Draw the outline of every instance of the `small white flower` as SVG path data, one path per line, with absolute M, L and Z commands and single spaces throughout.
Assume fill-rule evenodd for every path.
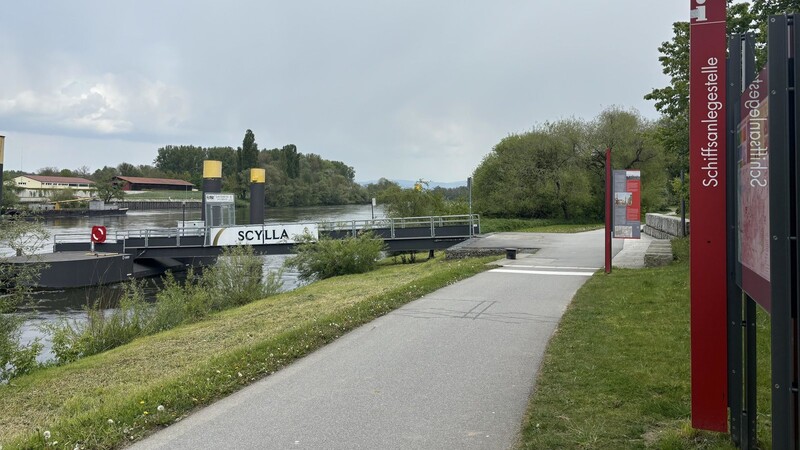
M 157 410 L 157 411 L 162 412 L 166 409 L 165 408 L 163 405 L 158 405 Z
M 115 423 L 113 419 L 109 418 L 107 422 L 110 424 L 114 424 Z
M 48 431 L 44 431 L 43 434 L 44 439 L 49 440 L 51 436 L 51 434 L 49 430 Z

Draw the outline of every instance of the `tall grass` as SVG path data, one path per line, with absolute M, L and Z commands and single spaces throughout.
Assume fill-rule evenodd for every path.
M 251 302 L 278 293 L 282 287 L 280 272 L 270 272 L 263 282 L 262 260 L 253 253 L 252 247 L 231 247 L 224 250 L 216 265 L 208 269 L 200 276 L 190 272 L 184 284 L 179 284 L 171 275 L 167 275 L 163 289 L 156 295 L 157 301 L 155 305 L 146 303 L 142 283 L 135 281 L 127 283 L 117 309 L 106 310 L 100 301 L 87 308 L 87 321 L 65 319 L 44 328 L 53 336 L 53 352 L 58 363 L 65 363 L 103 352 L 127 343 L 137 338 L 173 328 L 178 325 L 197 321 L 212 313 Z

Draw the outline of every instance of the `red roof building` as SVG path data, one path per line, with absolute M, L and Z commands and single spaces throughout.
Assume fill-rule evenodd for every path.
M 121 184 L 124 191 L 159 190 L 170 190 L 191 191 L 195 186 L 191 183 L 183 180 L 158 178 L 137 177 L 125 176 L 115 176 L 114 181 Z
M 42 183 L 42 185 L 64 187 L 87 187 L 94 184 L 95 182 L 84 178 L 74 177 L 51 176 L 31 175 L 23 175 L 22 177 Z

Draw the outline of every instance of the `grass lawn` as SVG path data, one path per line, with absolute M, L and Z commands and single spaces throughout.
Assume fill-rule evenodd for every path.
M 369 274 L 336 277 L 215 315 L 204 321 L 140 339 L 119 348 L 63 366 L 46 369 L 12 380 L 11 384 L 0 387 L 0 445 L 3 449 L 55 447 L 64 448 L 118 448 L 182 418 L 195 409 L 227 395 L 287 365 L 356 327 L 441 287 L 483 271 L 491 258 L 450 261 L 436 260 L 410 265 L 384 265 Z M 50 433 L 49 441 L 44 438 L 44 430 Z
M 202 200 L 202 191 L 189 191 L 167 190 L 165 191 L 146 191 L 134 193 L 126 193 L 124 201 L 149 200 Z
M 625 449 L 652 448 L 675 449 L 733 449 L 728 435 L 692 430 L 690 422 L 689 287 L 688 240 L 675 240 L 672 245 L 679 260 L 667 267 L 650 269 L 615 269 L 611 275 L 597 274 L 583 286 L 564 315 L 557 331 L 549 344 L 523 426 L 520 448 L 541 449 Z M 769 448 L 770 432 L 768 315 L 759 311 L 759 434 L 764 448 Z
M 593 230 L 603 228 L 605 224 L 599 223 L 572 223 L 561 220 L 553 219 L 526 219 L 486 218 L 481 217 L 481 232 L 483 233 L 516 231 L 521 232 L 560 233 L 573 233 Z

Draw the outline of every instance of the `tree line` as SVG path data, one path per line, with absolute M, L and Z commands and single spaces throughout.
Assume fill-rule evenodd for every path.
M 160 148 L 154 162 L 155 167 L 171 177 L 188 180 L 199 187 L 202 182 L 202 172 L 203 160 L 221 160 L 223 191 L 235 193 L 240 199 L 245 199 L 249 191 L 249 169 L 254 168 L 263 168 L 266 174 L 265 201 L 268 206 L 304 206 L 366 203 L 369 199 L 366 189 L 354 181 L 355 170 L 343 162 L 328 160 L 315 153 L 302 154 L 293 143 L 280 148 L 258 149 L 253 131 L 247 130 L 241 147 L 236 148 L 228 147 L 167 146 Z
M 612 169 L 637 169 L 642 171 L 642 210 L 647 211 L 659 210 L 670 203 L 670 193 L 668 189 L 663 148 L 657 136 L 658 124 L 644 118 L 636 111 L 614 107 L 604 110 L 594 120 L 564 119 L 534 126 L 530 131 L 510 135 L 500 141 L 483 160 L 474 172 L 474 193 L 475 211 L 490 216 L 533 218 L 560 218 L 566 220 L 600 220 L 604 213 L 605 171 L 605 148 L 612 148 Z
M 86 178 L 95 182 L 100 197 L 107 201 L 113 198 L 122 198 L 123 194 L 120 187 L 111 182 L 115 176 L 122 176 L 181 179 L 190 182 L 200 189 L 202 184 L 203 160 L 216 160 L 221 162 L 223 191 L 234 193 L 242 200 L 249 196 L 249 169 L 254 168 L 264 168 L 266 173 L 265 204 L 275 207 L 356 204 L 365 204 L 385 189 L 401 189 L 396 183 L 383 179 L 377 183 L 362 186 L 355 182 L 355 169 L 343 162 L 324 159 L 320 155 L 313 153 L 304 154 L 293 144 L 271 149 L 259 149 L 253 131 L 247 129 L 240 147 L 206 147 L 190 145 L 169 145 L 159 148 L 152 164 L 136 165 L 124 162 L 114 167 L 106 166 L 92 171 L 86 166 L 71 170 L 54 167 L 45 167 L 38 170 L 37 175 L 73 177 Z M 3 174 L 7 188 L 3 190 L 4 206 L 16 203 L 12 179 L 27 173 L 9 170 Z M 64 192 L 65 197 L 71 192 Z

